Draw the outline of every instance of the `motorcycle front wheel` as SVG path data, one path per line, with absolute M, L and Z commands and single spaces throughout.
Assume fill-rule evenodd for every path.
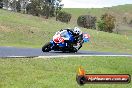
M 77 49 L 73 47 L 73 48 L 69 50 L 69 52 L 74 53 L 76 53 L 78 50 Z
M 43 52 L 47 52 L 51 51 L 51 45 L 53 45 L 49 42 L 47 43 L 42 47 L 42 50 Z

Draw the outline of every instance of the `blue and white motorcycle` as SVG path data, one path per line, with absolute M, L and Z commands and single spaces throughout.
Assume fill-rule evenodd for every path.
M 82 46 L 84 42 L 88 42 L 90 37 L 90 35 L 86 33 L 83 33 L 83 39 L 81 43 L 79 41 L 76 45 L 74 41 L 76 40 L 75 39 L 71 34 L 72 33 L 70 33 L 66 30 L 61 31 L 56 32 L 56 34 L 54 35 L 52 40 L 44 45 L 42 48 L 43 53 L 44 52 L 48 52 L 52 50 L 56 51 L 69 52 L 77 52 Z

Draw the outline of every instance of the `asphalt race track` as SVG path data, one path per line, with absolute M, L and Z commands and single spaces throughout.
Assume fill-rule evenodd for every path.
M 23 48 L 9 47 L 0 47 L 0 56 L 1 58 L 10 57 L 31 57 L 44 56 L 42 57 L 47 56 L 45 57 L 52 56 L 66 56 L 64 55 L 69 56 L 132 56 L 132 54 L 118 53 L 104 52 L 89 51 L 84 51 L 80 50 L 76 53 L 65 53 L 52 51 L 50 52 L 45 52 L 45 53 L 41 51 L 41 48 L 38 49 L 34 48 Z

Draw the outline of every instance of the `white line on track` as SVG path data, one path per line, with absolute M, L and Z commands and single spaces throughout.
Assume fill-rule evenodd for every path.
M 104 56 L 102 57 L 106 56 L 119 57 L 132 57 L 132 55 L 59 55 L 57 56 L 39 56 L 36 58 L 53 58 L 66 57 L 82 57 L 95 56 Z
M 117 57 L 132 57 L 132 55 L 58 55 L 54 56 L 8 56 L 3 58 L 55 58 L 68 57 L 82 57 L 95 56 L 99 56 L 106 57 L 104 56 Z

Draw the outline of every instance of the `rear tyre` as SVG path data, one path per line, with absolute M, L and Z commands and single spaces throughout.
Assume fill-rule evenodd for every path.
M 43 52 L 47 52 L 51 51 L 51 45 L 53 45 L 49 42 L 47 43 L 42 47 L 42 50 Z

